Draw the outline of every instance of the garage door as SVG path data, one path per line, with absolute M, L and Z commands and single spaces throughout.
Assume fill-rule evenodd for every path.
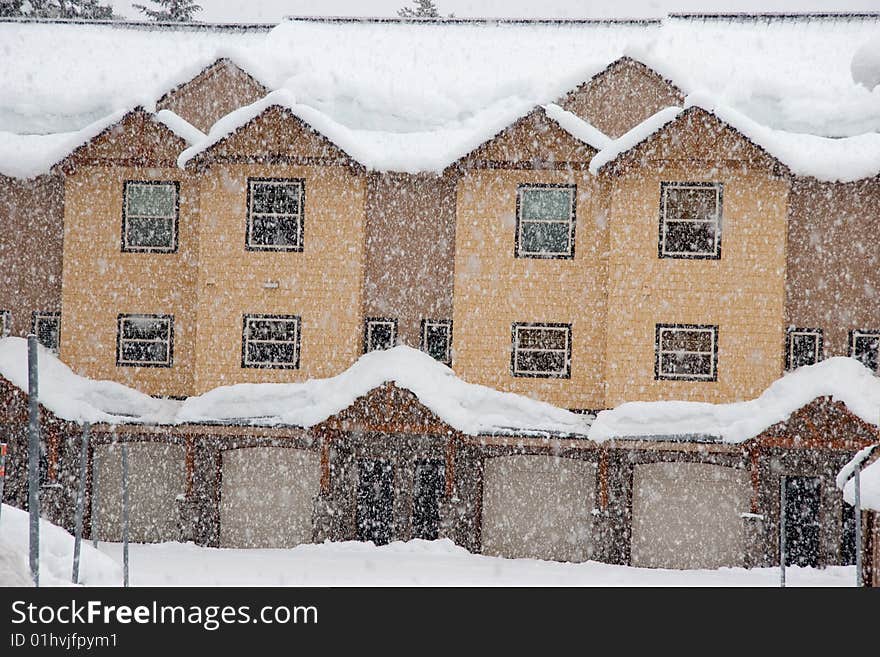
M 220 513 L 220 531 L 221 545 L 228 547 L 289 547 L 313 541 L 313 510 L 315 499 L 319 491 L 320 469 L 318 453 L 298 449 L 257 447 L 223 451 L 222 460 L 222 483 Z
M 166 443 L 128 443 L 129 457 L 129 500 L 131 505 L 129 519 L 129 540 L 133 542 L 159 542 L 179 539 L 177 496 L 185 493 L 185 450 L 183 446 Z M 93 465 L 97 473 L 98 513 L 96 526 L 99 539 L 106 541 L 122 541 L 122 448 L 120 444 L 96 445 Z
M 715 568 L 723 566 L 739 566 L 743 565 L 744 543 L 741 513 L 750 510 L 750 487 L 747 471 L 717 465 L 694 463 L 657 463 L 635 465 L 633 487 L 632 564 L 636 566 L 668 568 Z
M 482 529 L 482 545 L 484 554 L 516 558 L 526 557 L 564 561 L 585 561 L 592 555 L 591 535 L 595 490 L 595 465 L 583 461 L 545 456 L 529 456 L 519 455 L 487 459 L 485 466 Z

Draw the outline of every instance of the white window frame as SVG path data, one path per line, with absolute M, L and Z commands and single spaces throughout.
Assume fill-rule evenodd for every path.
M 4 338 L 9 336 L 11 332 L 11 315 L 10 311 L 6 310 L 0 310 L 0 338 Z
M 572 336 L 572 325 L 565 323 L 522 323 L 513 323 L 512 330 L 512 343 L 511 374 L 516 377 L 543 378 L 570 378 L 571 366 Z M 558 371 L 521 370 L 518 366 L 518 354 L 523 353 L 562 353 L 564 357 L 564 370 Z M 565 335 L 565 348 L 561 349 L 545 348 L 519 347 L 520 335 L 530 330 L 557 331 Z
M 684 259 L 720 259 L 721 251 L 721 234 L 723 214 L 723 183 L 707 182 L 665 182 L 661 183 L 661 206 L 660 243 L 659 247 L 660 257 Z M 714 189 L 716 204 L 715 215 L 713 219 L 686 219 L 668 218 L 667 193 L 668 189 L 697 189 L 701 190 Z M 714 248 L 711 252 L 683 251 L 667 251 L 666 244 L 668 223 L 715 224 L 714 237 Z
M 445 359 L 437 361 L 448 365 L 451 363 L 452 329 L 452 320 L 432 320 L 426 319 L 422 321 L 420 341 L 422 351 L 428 354 L 428 332 L 429 328 L 440 327 L 445 327 L 447 332 L 447 337 Z
M 58 323 L 58 328 L 57 332 L 58 338 L 58 344 L 55 348 L 46 347 L 56 354 L 60 352 L 60 339 L 61 317 L 60 312 L 45 312 L 34 312 L 32 316 L 32 331 L 34 335 L 39 336 L 40 332 L 39 327 L 40 322 L 49 320 Z
M 656 325 L 656 380 L 717 381 L 717 353 L 718 327 L 714 325 Z M 710 356 L 711 369 L 708 374 L 682 373 L 669 373 L 663 371 L 663 356 L 669 354 L 680 354 Z M 664 333 L 707 333 L 711 336 L 710 351 L 697 351 L 663 350 Z
M 397 345 L 397 321 L 390 318 L 367 318 L 365 324 L 364 347 L 364 354 L 378 349 L 371 348 L 372 334 L 374 327 L 385 325 L 391 326 L 391 333 L 392 337 L 390 349 Z
M 173 363 L 173 343 L 174 321 L 173 315 L 151 314 L 136 314 L 119 314 L 117 322 L 117 356 L 116 363 L 117 367 L 171 367 Z M 124 324 L 127 320 L 148 319 L 152 321 L 164 321 L 167 325 L 167 333 L 165 339 L 124 338 Z M 153 344 L 164 343 L 166 347 L 166 359 L 162 361 L 134 361 L 124 360 L 124 343 L 148 343 Z
M 880 340 L 880 330 L 868 330 L 854 329 L 850 334 L 850 357 L 856 358 L 856 340 L 859 338 L 864 338 Z M 880 368 L 880 354 L 878 354 L 878 368 Z
M 516 249 L 516 257 L 531 258 L 567 259 L 574 258 L 577 189 L 575 184 L 526 184 L 517 186 Z M 548 191 L 567 191 L 570 197 L 569 216 L 567 220 L 551 219 L 523 219 L 522 212 L 524 194 L 530 191 Z M 525 251 L 523 247 L 523 227 L 524 223 L 535 224 L 541 223 L 554 224 L 568 224 L 568 250 L 557 252 L 540 251 L 536 252 Z
M 123 252 L 168 253 L 176 252 L 177 248 L 179 205 L 179 181 L 160 181 L 126 180 L 124 184 L 123 215 L 122 248 Z M 154 215 L 140 215 L 130 213 L 128 205 L 129 199 L 129 190 L 133 187 L 146 187 L 150 188 L 161 187 L 170 187 L 174 192 L 174 208 L 172 214 L 168 216 Z M 155 246 L 133 245 L 129 244 L 129 219 L 148 219 L 167 222 L 171 222 L 171 244 L 167 246 Z
M 823 358 L 822 350 L 824 337 L 822 330 L 814 329 L 788 328 L 786 336 L 786 370 L 791 371 L 794 369 L 793 364 L 794 360 L 793 356 L 794 336 L 812 336 L 814 339 L 814 350 L 815 360 L 814 364 L 821 362 Z
M 301 317 L 293 315 L 269 315 L 249 314 L 243 316 L 242 357 L 242 367 L 266 369 L 299 369 L 300 365 L 301 335 Z M 289 340 L 254 339 L 250 337 L 249 325 L 252 321 L 293 323 L 295 327 L 294 350 L 294 362 L 258 361 L 251 361 L 248 357 L 248 344 L 291 344 Z
M 305 180 L 298 178 L 285 179 L 281 178 L 248 178 L 248 200 L 246 234 L 246 246 L 247 250 L 270 251 L 292 251 L 299 252 L 303 251 L 304 240 L 303 236 L 304 220 Z M 284 187 L 297 186 L 299 193 L 298 214 L 254 212 L 255 195 L 255 185 Z M 253 242 L 253 218 L 270 218 L 272 217 L 285 218 L 295 218 L 297 225 L 297 244 L 261 244 Z

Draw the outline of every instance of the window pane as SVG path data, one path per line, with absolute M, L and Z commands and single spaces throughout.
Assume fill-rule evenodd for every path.
M 59 330 L 60 322 L 58 318 L 52 317 L 46 318 L 38 318 L 36 324 L 36 334 L 39 343 L 45 347 L 52 350 L 57 350 L 59 345 Z
M 387 349 L 393 347 L 393 325 L 389 323 L 370 323 L 368 330 L 368 351 Z
M 562 220 L 569 221 L 571 217 L 572 203 L 572 188 L 549 188 L 547 189 L 522 189 L 521 194 L 521 219 L 527 219 Z
M 532 222 L 524 221 L 521 225 L 521 236 L 520 251 L 526 253 L 569 254 L 571 250 L 569 241 L 570 231 L 570 223 L 552 222 Z
M 710 377 L 712 374 L 712 364 L 713 356 L 710 354 L 694 354 L 680 352 L 676 353 L 664 353 L 661 357 L 661 373 L 667 375 L 698 376 Z
M 275 200 L 273 205 L 275 213 L 290 214 L 299 214 L 300 186 L 297 182 L 297 184 L 287 184 L 277 188 Z
M 425 331 L 425 349 L 427 353 L 437 360 L 443 362 L 448 361 L 449 335 L 449 329 L 448 325 L 438 324 L 427 324 Z
M 518 372 L 546 373 L 552 373 L 564 375 L 566 371 L 566 364 L 567 356 L 565 352 L 540 352 L 518 351 L 516 361 L 516 368 Z
M 297 218 L 266 216 L 256 216 L 252 218 L 251 243 L 256 245 L 275 246 L 299 246 L 299 222 Z
M 551 349 L 566 350 L 567 346 L 567 330 L 563 329 L 539 328 L 528 328 L 521 327 L 517 329 L 518 348 Z
M 811 334 L 793 334 L 791 337 L 791 358 L 790 365 L 792 369 L 803 366 L 817 363 L 817 354 L 818 336 Z
M 172 184 L 129 184 L 127 188 L 128 200 L 128 213 L 132 215 L 139 215 L 169 217 L 173 217 L 175 213 L 176 191 L 176 186 Z
M 299 206 L 301 185 L 297 183 L 255 183 L 251 186 L 253 212 L 258 213 L 287 214 L 299 214 Z
M 685 220 L 700 220 L 715 219 L 717 211 L 717 189 L 713 187 L 693 188 L 669 186 L 665 187 L 666 195 L 666 220 L 673 220 L 678 219 Z
M 294 342 L 274 343 L 268 343 L 252 342 L 247 344 L 247 362 L 252 363 L 296 364 L 296 346 Z
M 295 342 L 297 331 L 297 322 L 292 320 L 248 319 L 248 337 L 252 340 L 273 340 L 280 341 Z
M 664 249 L 664 253 L 681 253 L 708 254 L 712 255 L 716 253 L 716 244 L 715 240 L 716 224 L 712 222 L 702 222 L 692 223 L 666 221 L 665 227 L 666 231 Z
M 123 329 L 123 339 L 160 340 L 167 340 L 169 324 L 167 320 L 153 317 L 130 317 L 123 319 L 122 327 Z
M 154 363 L 163 363 L 167 362 L 167 344 L 164 342 L 139 342 L 123 341 L 121 351 L 121 359 L 125 362 Z
M 128 217 L 126 221 L 126 242 L 128 247 L 160 247 L 171 248 L 173 244 L 173 220 L 162 218 Z
M 878 371 L 878 364 L 880 364 L 880 336 L 872 335 L 858 335 L 854 337 L 854 351 L 853 356 L 870 369 L 874 371 Z
M 661 330 L 661 349 L 664 351 L 687 351 L 712 352 L 712 333 L 708 331 L 668 330 Z

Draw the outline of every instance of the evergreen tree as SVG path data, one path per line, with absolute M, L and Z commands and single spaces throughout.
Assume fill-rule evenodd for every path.
M 195 20 L 194 15 L 203 9 L 200 5 L 195 4 L 194 0 L 152 0 L 153 4 L 160 6 L 155 9 L 137 4 L 132 5 L 144 14 L 157 21 L 170 22 L 190 22 Z
M 440 14 L 433 0 L 413 0 L 414 8 L 408 7 L 401 8 L 397 13 L 399 17 L 433 18 L 439 18 Z
M 9 17 L 60 18 L 93 20 L 114 18 L 112 6 L 99 4 L 99 0 L 30 0 L 27 4 L 22 0 L 0 0 L 0 16 Z

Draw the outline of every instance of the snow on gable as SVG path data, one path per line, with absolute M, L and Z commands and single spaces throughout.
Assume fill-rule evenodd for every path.
M 598 149 L 608 143 L 608 138 L 598 130 L 585 121 L 556 105 L 549 105 L 545 107 L 536 107 L 499 131 L 492 134 L 476 148 L 458 160 L 455 164 L 466 167 L 473 164 L 508 162 L 526 162 L 537 168 L 565 163 L 569 165 L 579 163 L 587 164 Z M 493 131 L 491 127 L 487 127 L 486 133 Z
M 91 164 L 103 161 L 123 160 L 127 165 L 137 164 L 159 166 L 174 166 L 179 152 L 189 144 L 189 140 L 202 141 L 204 135 L 180 117 L 165 109 L 155 116 L 139 105 L 130 111 L 114 113 L 94 127 L 105 126 L 99 132 L 80 134 L 80 138 L 87 137 L 86 141 L 81 142 L 53 166 L 53 170 L 71 173 L 79 163 Z
M 351 131 L 311 108 L 297 104 L 292 94 L 284 89 L 271 93 L 256 102 L 231 112 L 215 123 L 204 139 L 180 153 L 177 162 L 180 167 L 197 166 L 216 158 L 228 157 L 233 154 L 242 154 L 256 158 L 280 157 L 321 159 L 326 163 L 346 164 L 355 161 L 350 151 L 358 152 L 358 145 L 350 136 Z
M 740 443 L 756 436 L 772 425 L 785 420 L 794 412 L 817 398 L 827 396 L 846 405 L 853 414 L 871 425 L 877 426 L 880 406 L 880 379 L 855 359 L 844 357 L 834 357 L 814 365 L 800 368 L 783 376 L 768 387 L 762 395 L 754 400 L 727 404 L 675 401 L 641 402 L 624 403 L 614 409 L 600 412 L 590 428 L 589 437 L 598 442 L 610 439 L 673 436 L 708 436 L 729 443 Z

